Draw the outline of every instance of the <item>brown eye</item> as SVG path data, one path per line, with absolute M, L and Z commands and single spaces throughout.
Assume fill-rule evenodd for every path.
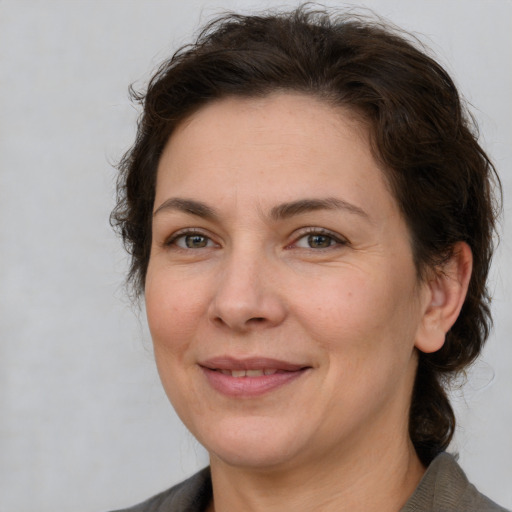
M 342 236 L 320 228 L 309 228 L 307 232 L 298 238 L 292 245 L 293 247 L 301 249 L 310 249 L 319 250 L 333 248 L 337 246 L 340 247 L 347 245 L 349 242 Z
M 326 248 L 330 246 L 335 242 L 333 238 L 327 235 L 321 234 L 312 234 L 307 237 L 307 242 L 309 247 L 315 249 L 320 248 Z
M 175 237 L 170 241 L 168 245 L 174 245 L 182 249 L 199 249 L 206 248 L 214 246 L 213 241 L 208 237 L 199 233 L 186 233 Z
M 208 244 L 209 239 L 207 237 L 200 235 L 188 235 L 184 237 L 184 240 L 187 248 L 195 249 L 196 248 L 203 248 L 207 246 Z

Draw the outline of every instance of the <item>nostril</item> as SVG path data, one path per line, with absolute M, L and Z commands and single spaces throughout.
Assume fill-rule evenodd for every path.
M 224 320 L 220 317 L 218 316 L 214 318 L 213 317 L 213 322 L 217 324 L 225 324 Z
M 228 327 L 237 330 L 245 330 L 249 328 L 254 327 L 261 325 L 265 325 L 268 319 L 264 317 L 252 317 L 245 321 L 239 323 L 235 321 L 230 322 L 225 320 L 222 316 L 216 316 L 210 320 L 219 327 Z

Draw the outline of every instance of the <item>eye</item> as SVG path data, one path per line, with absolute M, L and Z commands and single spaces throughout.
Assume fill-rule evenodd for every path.
M 342 239 L 330 232 L 315 229 L 302 236 L 295 241 L 293 245 L 298 248 L 311 249 L 326 249 L 338 245 L 346 245 L 347 241 Z
M 208 237 L 200 233 L 189 232 L 179 234 L 171 238 L 166 244 L 166 245 L 170 246 L 174 245 L 182 249 L 200 249 L 207 248 L 215 246 L 214 242 Z

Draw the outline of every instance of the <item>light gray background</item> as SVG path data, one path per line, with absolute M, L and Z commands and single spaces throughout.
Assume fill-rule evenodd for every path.
M 174 415 L 159 385 L 142 314 L 134 314 L 121 288 L 127 261 L 108 225 L 108 214 L 113 204 L 114 174 L 109 162 L 116 161 L 133 140 L 136 112 L 127 99 L 127 85 L 134 81 L 142 86 L 156 65 L 195 31 L 199 24 L 221 8 L 265 7 L 276 3 L 257 1 L 33 1 L 0 0 L 0 443 L 0 512 L 100 511 L 133 504 L 183 478 L 207 462 L 206 456 Z M 460 450 L 462 464 L 480 489 L 508 507 L 512 507 L 512 345 L 509 338 L 512 330 L 512 213 L 507 200 L 512 194 L 512 101 L 512 2 L 508 0 L 367 0 L 363 3 L 405 28 L 420 33 L 452 73 L 480 122 L 483 144 L 493 156 L 503 180 L 506 201 L 501 244 L 495 263 L 492 282 L 496 327 L 482 359 L 470 373 L 468 385 L 455 396 L 460 420 L 454 449 Z

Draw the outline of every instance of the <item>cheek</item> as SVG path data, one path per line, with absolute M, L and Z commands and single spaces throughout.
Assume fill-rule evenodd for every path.
M 148 271 L 145 292 L 145 300 L 148 323 L 155 349 L 156 357 L 161 352 L 169 352 L 178 354 L 186 349 L 191 337 L 197 328 L 200 318 L 206 314 L 205 297 L 200 288 L 192 283 L 188 283 L 182 279 L 177 279 L 172 276 L 164 276 L 160 275 L 156 278 Z
M 191 386 L 189 380 L 189 371 L 196 366 L 190 355 L 190 349 L 196 337 L 199 320 L 204 310 L 204 302 L 194 286 L 183 285 L 186 280 L 176 278 L 172 275 L 153 274 L 148 271 L 145 292 L 146 313 L 153 343 L 155 359 L 159 375 L 168 398 L 180 416 L 185 420 L 193 411 L 201 406 L 197 399 L 198 395 L 191 392 Z
M 415 310 L 416 301 L 409 282 L 405 283 L 397 279 L 389 279 L 387 273 L 383 272 L 376 275 L 352 272 L 339 270 L 324 282 L 317 281 L 295 294 L 296 300 L 297 316 L 305 329 L 329 352 L 351 352 L 352 361 L 367 357 L 369 351 L 379 357 L 395 345 L 413 343 L 415 324 L 418 317 Z
M 381 408 L 401 389 L 405 389 L 404 382 L 408 382 L 414 350 L 414 335 L 417 316 L 415 302 L 408 291 L 392 285 L 386 280 L 347 279 L 334 282 L 322 290 L 314 287 L 309 294 L 309 308 L 306 304 L 307 294 L 303 296 L 304 301 L 299 314 L 303 328 L 325 356 L 324 361 L 326 370 L 324 386 L 331 391 L 324 393 L 328 409 L 339 411 L 340 418 L 348 411 L 353 411 L 354 415 L 364 415 L 374 408 Z

